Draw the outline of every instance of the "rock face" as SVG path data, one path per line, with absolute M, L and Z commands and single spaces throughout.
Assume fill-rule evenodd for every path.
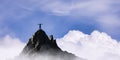
M 27 44 L 24 48 L 21 54 L 32 56 L 39 55 L 43 55 L 41 54 L 49 56 L 50 55 L 51 56 L 55 56 L 57 59 L 57 57 L 61 59 L 58 60 L 76 60 L 74 59 L 79 58 L 74 55 L 65 51 L 62 51 L 58 46 L 55 39 L 54 39 L 52 35 L 49 37 L 47 35 L 42 29 L 40 29 L 36 32 L 35 33 L 33 36 L 33 37 L 30 38 Z

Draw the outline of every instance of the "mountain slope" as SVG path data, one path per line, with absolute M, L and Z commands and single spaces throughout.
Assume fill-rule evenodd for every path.
M 23 50 L 21 54 L 22 55 L 26 56 L 26 55 L 31 57 L 35 57 L 40 55 L 41 56 L 47 57 L 51 57 L 51 56 L 55 58 L 55 60 L 76 60 L 76 59 L 80 60 L 82 59 L 78 57 L 71 53 L 65 52 L 67 51 L 62 51 L 58 46 L 55 39 L 54 39 L 52 35 L 49 37 L 47 35 L 42 29 L 40 29 L 36 32 L 35 33 L 33 36 L 33 37 L 30 38 L 27 44 Z M 46 60 L 51 60 L 49 59 L 48 59 Z M 43 60 L 45 60 L 44 58 Z

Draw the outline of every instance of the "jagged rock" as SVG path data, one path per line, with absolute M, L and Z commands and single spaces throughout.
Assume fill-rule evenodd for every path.
M 62 51 L 58 46 L 55 39 L 54 39 L 52 34 L 49 38 L 47 35 L 42 29 L 40 29 L 36 32 L 35 33 L 29 40 L 27 44 L 23 50 L 21 54 L 23 55 L 34 56 L 41 55 L 45 55 L 49 56 L 47 55 L 54 56 L 62 59 L 59 60 L 73 60 L 77 58 L 78 58 L 78 57 L 71 53 L 65 52 L 67 51 Z

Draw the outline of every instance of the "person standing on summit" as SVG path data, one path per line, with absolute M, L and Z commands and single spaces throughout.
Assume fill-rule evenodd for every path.
M 41 29 L 41 25 L 43 24 L 37 24 L 39 25 L 39 29 Z

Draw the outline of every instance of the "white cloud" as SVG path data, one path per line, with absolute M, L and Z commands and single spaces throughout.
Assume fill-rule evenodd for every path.
M 79 0 L 75 1 L 71 0 L 73 1 L 66 2 L 59 0 L 54 0 L 48 1 L 50 0 L 46 0 L 42 1 L 38 2 L 40 1 L 33 1 L 37 3 L 36 5 L 39 5 L 37 7 L 41 9 L 46 12 L 50 12 L 54 14 L 63 15 L 73 15 L 80 16 L 78 15 L 93 16 L 101 14 L 110 13 L 112 13 L 110 12 L 116 10 L 112 8 L 114 8 L 114 4 L 119 4 L 120 2 L 116 0 L 117 1 L 111 0 L 87 0 L 83 1 Z
M 22 50 L 25 44 L 18 39 L 19 38 L 12 37 L 8 35 L 6 35 L 6 36 L 0 39 L 0 60 L 5 60 L 13 58 L 19 54 Z
M 74 31 L 69 31 L 69 33 L 64 36 L 64 37 L 57 40 L 58 45 L 64 50 L 71 52 L 75 54 L 80 57 L 90 60 L 120 60 L 120 43 L 113 39 L 108 35 L 106 33 L 102 32 L 95 31 L 93 32 L 89 35 L 83 33 L 79 31 L 73 30 Z

